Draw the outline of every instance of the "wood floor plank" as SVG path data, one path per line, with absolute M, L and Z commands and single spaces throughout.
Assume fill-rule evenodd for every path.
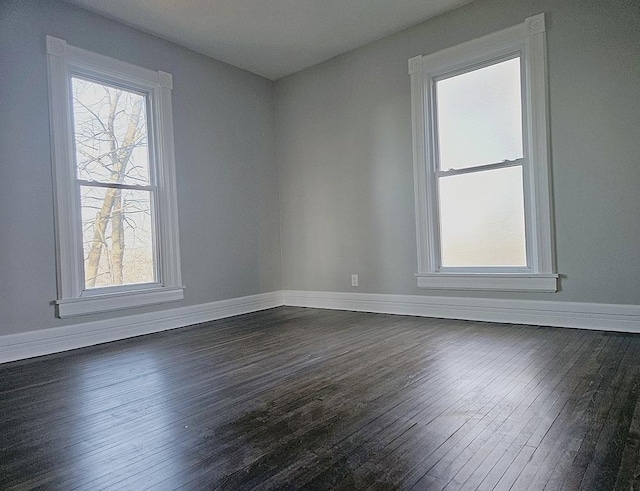
M 575 422 L 581 421 L 585 412 L 588 399 L 584 394 L 588 387 L 584 379 L 561 405 L 557 404 L 558 412 L 554 411 L 550 413 L 555 416 L 551 425 L 542 425 L 530 438 L 526 444 L 536 448 L 534 453 L 510 489 L 518 490 L 527 489 L 531 486 L 537 485 L 541 490 L 550 476 L 557 458 L 563 458 L 568 456 L 566 445 L 574 433 L 572 427 Z M 612 353 L 611 359 L 620 361 L 627 349 L 628 343 L 624 342 L 615 345 L 616 351 Z M 617 366 L 613 364 L 606 373 L 608 383 L 617 371 Z
M 594 362 L 600 347 L 609 341 L 605 338 L 594 338 L 586 335 L 587 341 L 582 345 L 587 349 L 576 351 L 556 373 L 554 377 L 547 380 L 541 391 L 530 405 L 523 407 L 523 411 L 509 422 L 505 436 L 492 450 L 490 455 L 498 460 L 480 482 L 478 489 L 485 490 L 493 489 L 511 467 L 521 451 L 529 452 L 525 448 L 532 434 L 545 421 L 545 417 L 554 407 L 566 400 L 575 389 L 579 380 L 571 374 L 584 366 L 589 366 Z
M 520 411 L 530 408 L 531 404 L 531 400 L 526 397 L 522 397 L 519 401 L 517 408 L 520 408 Z M 426 471 L 435 463 L 437 463 L 440 457 L 435 454 L 435 458 L 430 461 L 426 461 L 425 464 L 427 464 Z M 510 417 L 509 421 L 512 425 L 519 421 L 518 412 L 514 417 Z M 538 392 L 533 392 L 534 400 L 540 401 L 540 397 L 537 397 Z M 413 482 L 414 477 L 408 476 L 407 479 L 408 482 Z M 544 389 L 545 385 L 536 385 L 540 389 Z M 496 435 L 502 436 L 500 431 L 496 431 Z M 446 484 L 446 481 L 443 483 Z
M 640 489 L 640 404 L 636 402 L 628 429 L 627 437 L 625 441 L 614 489 L 619 490 Z M 640 395 L 640 390 L 638 380 L 634 380 L 632 389 L 628 395 L 637 399 Z M 628 407 L 631 410 L 632 402 Z M 627 425 L 622 424 L 622 429 Z M 634 338 L 636 344 L 639 341 Z
M 548 362 L 545 370 L 540 372 L 517 400 L 513 409 L 501 423 L 495 432 L 464 466 L 455 477 L 456 482 L 460 483 L 463 489 L 477 489 L 482 484 L 493 486 L 502 475 L 506 466 L 510 462 L 508 456 L 515 457 L 514 448 L 522 449 L 523 444 L 514 446 L 515 441 L 543 404 L 567 373 L 587 351 L 591 344 L 584 338 L 573 340 L 569 339 L 559 352 L 551 353 L 553 359 Z M 493 472 L 494 478 L 490 477 Z
M 287 307 L 278 308 L 45 357 L 0 365 L 0 489 L 12 490 L 272 489 L 585 489 L 633 489 L 640 485 L 640 335 Z
M 401 432 L 394 431 L 398 425 L 406 425 L 408 416 L 410 416 L 409 422 L 417 422 L 421 424 L 416 428 L 421 429 L 430 424 L 446 411 L 446 406 L 443 411 L 443 402 L 447 403 L 440 393 L 432 394 L 430 403 L 419 397 L 410 397 L 404 404 L 411 404 L 411 406 L 397 406 L 392 409 L 399 415 L 387 426 L 381 424 L 382 431 L 374 434 L 376 441 L 375 445 L 369 444 L 370 431 L 360 431 L 357 435 L 363 433 L 366 438 L 354 439 L 359 444 L 348 450 L 341 445 L 343 451 L 347 451 L 346 455 L 349 460 L 349 466 L 345 466 L 344 471 L 351 470 L 353 466 L 358 466 L 362 460 L 366 460 L 366 454 L 376 455 L 382 452 Z M 467 398 L 476 398 L 482 394 L 482 386 L 476 387 L 472 391 L 464 396 Z M 460 373 L 464 373 L 464 364 L 461 359 L 454 362 Z M 490 373 L 490 366 L 476 365 L 476 369 L 484 370 Z M 467 383 L 458 385 L 460 391 L 471 386 Z M 454 402 L 464 407 L 464 398 L 459 398 Z M 339 449 L 334 449 L 331 454 L 334 457 Z M 450 385 L 445 385 L 444 390 L 450 390 Z M 480 379 L 475 379 L 476 386 Z M 365 457 L 359 453 L 364 451 Z M 357 474 L 350 477 L 357 478 Z M 314 479 L 322 479 L 321 476 Z M 419 404 L 415 405 L 416 399 Z M 497 363 L 494 359 L 492 363 Z
M 449 464 L 456 460 L 458 455 L 466 449 L 494 420 L 496 415 L 502 408 L 501 403 L 508 394 L 518 389 L 520 384 L 513 384 L 514 379 L 518 377 L 528 365 L 518 363 L 508 369 L 506 364 L 500 371 L 502 381 L 495 379 L 490 382 L 491 392 L 484 396 L 483 391 L 442 414 L 437 420 L 431 423 L 438 432 L 446 437 L 439 446 L 434 446 L 434 431 L 427 427 L 428 431 L 422 431 L 428 441 L 423 443 L 409 435 L 384 449 L 379 459 L 368 463 L 365 468 L 359 470 L 360 473 L 364 472 L 371 473 L 367 468 L 373 468 L 380 460 L 392 458 L 420 462 L 421 467 L 433 462 L 432 470 L 439 465 L 443 468 L 449 468 Z M 429 474 L 446 483 L 437 471 Z M 450 419 L 456 427 L 450 427 L 445 423 Z M 514 350 L 514 353 L 518 359 L 522 354 Z M 428 448 L 434 448 L 433 452 L 427 453 Z M 548 342 L 541 337 L 542 344 Z

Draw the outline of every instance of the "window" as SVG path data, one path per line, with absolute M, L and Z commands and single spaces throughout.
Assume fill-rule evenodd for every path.
M 57 316 L 64 317 L 179 300 L 183 298 L 181 279 L 178 235 L 171 99 L 172 77 L 168 73 L 146 69 L 67 45 L 65 41 L 47 36 L 53 167 L 54 172 L 58 283 Z
M 554 274 L 548 162 L 544 14 L 526 19 L 524 23 L 430 55 L 413 57 L 408 61 L 411 79 L 414 168 L 418 255 L 417 283 L 419 287 L 445 289 L 523 291 L 556 291 L 558 274 Z

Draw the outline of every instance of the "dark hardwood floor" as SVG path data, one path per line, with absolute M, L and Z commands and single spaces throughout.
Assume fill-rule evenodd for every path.
M 640 489 L 640 335 L 283 307 L 276 309 L 46 357 L 0 365 L 0 490 L 284 489 L 582 489 L 587 490 Z

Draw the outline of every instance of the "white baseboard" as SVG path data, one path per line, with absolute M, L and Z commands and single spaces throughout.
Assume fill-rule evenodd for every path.
M 551 326 L 640 333 L 640 305 L 604 304 L 550 301 L 494 299 L 406 295 L 297 291 L 284 291 L 284 305 L 419 316 L 523 324 Z
M 601 304 L 569 302 L 404 295 L 303 291 L 287 291 L 272 292 L 143 314 L 0 336 L 0 363 L 39 356 L 181 327 L 284 305 L 417 316 L 564 327 L 640 333 L 640 305 Z
M 78 348 L 181 327 L 275 307 L 283 305 L 282 291 L 272 292 L 230 299 L 203 304 L 123 317 L 59 327 L 31 331 L 24 333 L 0 336 L 0 363 L 65 351 Z

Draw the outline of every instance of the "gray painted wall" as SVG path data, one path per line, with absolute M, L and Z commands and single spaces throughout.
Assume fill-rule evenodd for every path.
M 202 303 L 281 289 L 281 277 L 277 183 L 274 141 L 273 83 L 267 80 L 117 23 L 60 2 L 29 0 L 2 0 L 0 7 L 0 335 L 142 312 Z M 184 302 L 62 321 L 54 317 L 52 302 L 56 296 L 53 215 L 46 60 L 44 46 L 46 34 L 65 39 L 71 44 L 145 67 L 167 71 L 174 75 L 173 101 L 183 280 L 187 286 Z
M 633 0 L 606 2 L 599 0 L 478 0 L 469 5 L 276 82 L 276 133 L 280 188 L 284 288 L 297 290 L 350 291 L 379 293 L 457 295 L 590 302 L 640 304 L 640 2 Z M 431 53 L 518 23 L 539 12 L 547 12 L 551 143 L 558 272 L 562 274 L 561 291 L 553 294 L 450 293 L 416 289 L 415 282 L 416 261 L 410 114 L 410 84 L 406 61 L 415 55 Z M 350 287 L 350 273 L 360 274 L 360 288 Z

